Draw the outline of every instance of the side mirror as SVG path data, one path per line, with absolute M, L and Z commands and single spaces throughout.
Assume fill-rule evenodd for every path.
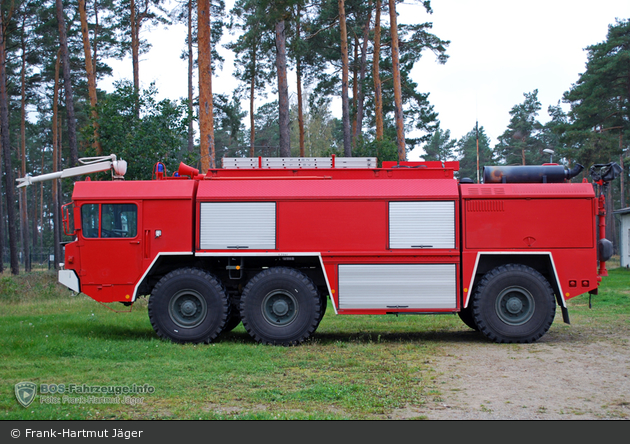
M 63 227 L 64 234 L 69 236 L 73 236 L 75 235 L 75 231 L 72 227 L 72 230 L 70 224 L 69 206 L 72 205 L 72 202 L 69 203 L 64 205 L 61 208 Z

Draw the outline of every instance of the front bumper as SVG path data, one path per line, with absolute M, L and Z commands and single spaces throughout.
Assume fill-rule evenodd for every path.
M 79 279 L 74 270 L 59 270 L 58 275 L 58 282 L 67 287 L 71 290 L 77 293 L 80 293 L 80 283 Z

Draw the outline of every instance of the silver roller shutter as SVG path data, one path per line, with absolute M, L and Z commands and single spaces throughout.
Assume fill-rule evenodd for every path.
M 276 249 L 276 207 L 275 202 L 202 202 L 200 206 L 200 249 Z
M 456 307 L 456 264 L 341 264 L 339 268 L 339 308 L 344 309 L 357 309 L 361 308 L 388 309 L 394 311 L 405 308 L 414 309 L 448 309 Z
M 435 201 L 411 202 L 389 202 L 389 241 L 391 249 L 422 248 L 436 248 L 455 249 L 455 209 L 453 201 Z

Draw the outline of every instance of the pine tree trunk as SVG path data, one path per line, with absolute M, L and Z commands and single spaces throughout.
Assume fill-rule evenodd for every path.
M 374 45 L 373 68 L 374 90 L 376 135 L 376 140 L 383 140 L 384 134 L 383 118 L 382 95 L 382 87 L 380 77 L 380 69 L 379 65 L 380 61 L 380 38 L 381 34 L 380 19 L 382 7 L 381 0 L 376 0 L 376 11 L 374 33 Z
M 44 220 L 44 184 L 42 181 L 40 184 L 40 201 L 39 216 L 39 220 L 42 231 L 41 235 L 39 237 L 39 241 L 40 251 L 43 251 L 43 245 L 45 225 Z M 46 151 L 44 147 L 42 147 L 41 172 L 45 170 L 45 155 Z
M 4 214 L 1 196 L 1 192 L 0 195 L 0 254 L 0 274 L 4 272 L 4 259 L 5 239 Z M 2 177 L 2 164 L 4 159 L 4 155 L 2 153 L 2 147 L 0 142 L 0 177 Z
M 98 14 L 98 0 L 94 0 L 94 17 L 95 21 L 94 28 L 94 34 L 92 54 L 93 55 L 92 60 L 92 64 L 93 64 L 92 68 L 93 72 L 96 72 L 98 51 L 97 53 L 98 45 L 98 37 L 100 28 Z
M 89 38 L 89 34 L 85 4 L 85 0 L 78 0 L 80 17 L 85 60 L 85 66 L 88 83 L 88 88 L 91 110 L 91 115 L 93 122 L 94 129 L 93 136 L 94 139 L 92 145 L 97 155 L 102 155 L 102 148 L 99 139 L 99 132 L 98 113 L 96 108 L 97 101 L 96 79 Z
M 30 225 L 32 243 L 31 256 L 37 257 L 35 252 L 38 241 L 39 230 L 38 229 L 38 220 L 39 218 L 37 212 L 38 205 L 36 204 L 38 198 L 37 187 L 32 187 L 33 193 L 33 203 L 30 207 L 30 213 L 31 227 Z M 31 268 L 32 266 L 32 257 L 31 259 Z
M 9 131 L 8 97 L 7 90 L 6 61 L 6 48 L 4 22 L 4 16 L 0 12 L 0 123 L 1 135 L 0 140 L 2 148 L 5 172 L 4 176 L 5 182 L 5 191 L 7 206 L 11 273 L 15 275 L 19 274 L 19 261 L 18 257 L 16 224 L 15 203 L 15 197 L 14 193 L 15 185 L 13 178 L 13 170 L 11 162 L 11 153 Z
M 619 165 L 621 168 L 621 173 L 619 176 L 619 183 L 621 191 L 619 195 L 619 199 L 621 203 L 620 208 L 626 208 L 625 181 L 626 170 L 623 161 L 623 133 L 619 133 L 619 150 L 621 153 L 619 156 Z
M 26 176 L 26 93 L 26 46 L 24 25 L 23 21 L 21 39 L 22 58 L 21 77 L 21 120 L 20 124 L 21 134 L 21 178 Z M 20 203 L 21 227 L 22 249 L 24 256 L 24 264 L 26 273 L 31 271 L 30 252 L 30 238 L 28 224 L 28 199 L 27 186 L 20 189 L 21 196 Z
M 55 79 L 53 95 L 53 117 L 52 126 L 53 148 L 53 172 L 59 171 L 59 152 L 60 148 L 59 139 L 59 127 L 58 123 L 59 119 L 58 107 L 59 95 L 60 67 L 60 50 L 58 53 L 55 68 Z M 57 269 L 58 265 L 61 260 L 61 231 L 59 221 L 59 180 L 55 178 L 52 182 L 52 195 L 53 217 L 53 232 L 55 269 Z
M 188 112 L 189 116 L 188 131 L 188 153 L 194 153 L 194 132 L 192 116 L 193 116 L 193 71 L 194 67 L 193 52 L 193 27 L 192 22 L 193 2 L 192 0 L 188 0 L 188 78 Z
M 341 44 L 342 70 L 342 115 L 343 133 L 344 155 L 346 157 L 351 157 L 352 153 L 351 144 L 351 134 L 349 110 L 349 101 L 348 92 L 349 86 L 348 82 L 349 72 L 349 68 L 346 21 L 345 14 L 345 7 L 344 0 L 338 0 Z
M 45 224 L 44 223 L 44 184 L 42 181 L 40 184 L 40 200 L 38 220 L 42 231 L 39 237 L 39 242 L 40 252 L 43 252 L 43 244 Z M 43 146 L 42 148 L 41 171 L 44 171 L 45 165 L 45 154 L 46 150 Z
M 297 88 L 298 124 L 299 130 L 299 147 L 300 157 L 305 157 L 305 144 L 304 125 L 303 108 L 302 85 L 302 73 L 301 58 L 300 54 L 296 54 L 296 66 Z M 299 41 L 301 37 L 300 32 L 300 16 L 301 12 L 298 4 L 297 14 L 296 33 L 297 40 Z
M 355 138 L 357 122 L 357 109 L 358 91 L 359 85 L 358 87 L 359 68 L 358 64 L 359 52 L 359 37 L 355 34 L 353 49 L 353 93 L 351 113 L 352 114 L 351 122 L 352 120 L 351 137 L 352 147 L 354 148 L 356 145 L 356 138 Z
M 31 231 L 31 262 L 31 268 L 32 270 L 33 264 L 32 256 L 35 256 L 36 244 L 37 246 L 39 232 L 38 227 L 37 204 L 38 195 L 37 194 L 37 187 L 33 187 L 33 204 L 30 206 L 31 212 L 29 219 L 31 221 L 31 225 L 29 228 Z
M 302 83 L 302 78 L 301 61 L 298 59 L 296 63 L 297 85 L 297 97 L 298 115 L 299 137 L 299 147 L 300 157 L 305 157 L 305 136 L 304 125 L 303 106 Z
M 291 157 L 290 138 L 290 126 L 289 103 L 287 72 L 286 47 L 286 41 L 285 24 L 284 20 L 279 20 L 275 26 L 276 48 L 276 63 L 278 82 L 279 116 L 279 145 L 280 157 Z
M 64 13 L 62 0 L 56 0 L 56 8 L 58 23 L 60 39 L 61 56 L 64 75 L 64 86 L 65 94 L 68 131 L 68 142 L 70 153 L 70 166 L 73 167 L 78 164 L 78 151 L 76 135 L 76 122 L 73 97 L 73 90 L 71 80 L 71 72 Z
M 250 157 L 255 157 L 255 126 L 254 107 L 255 97 L 256 63 L 256 59 L 257 49 L 255 46 L 252 48 L 251 63 L 251 68 L 250 91 L 250 153 Z
M 130 17 L 131 39 L 132 67 L 134 92 L 136 96 L 135 101 L 135 111 L 136 117 L 139 117 L 139 94 L 140 90 L 139 73 L 139 35 L 140 19 L 136 11 L 135 0 L 130 0 Z
M 215 154 L 214 131 L 212 84 L 211 50 L 210 19 L 210 0 L 198 0 L 198 58 L 199 80 L 199 113 L 201 169 L 204 173 L 211 168 L 215 168 Z
M 404 120 L 402 104 L 401 81 L 399 59 L 399 47 L 397 27 L 397 15 L 395 7 L 395 0 L 389 0 L 390 19 L 392 46 L 392 65 L 394 88 L 395 110 L 395 119 L 397 134 L 398 160 L 402 161 L 406 160 L 406 153 L 404 131 Z
M 361 51 L 361 57 L 357 98 L 356 124 L 354 134 L 355 144 L 356 141 L 362 133 L 363 111 L 364 97 L 363 85 L 367 68 L 367 54 L 369 34 L 372 10 L 372 0 L 369 0 L 368 8 L 368 15 L 363 32 L 363 41 Z

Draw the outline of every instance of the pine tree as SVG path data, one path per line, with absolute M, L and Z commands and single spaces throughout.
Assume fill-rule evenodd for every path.
M 256 133 L 255 110 L 255 101 L 257 96 L 262 95 L 265 87 L 270 82 L 274 75 L 271 62 L 275 57 L 273 51 L 275 44 L 267 25 L 261 18 L 261 3 L 248 0 L 239 0 L 230 13 L 232 19 L 228 25 L 229 29 L 235 29 L 241 32 L 237 40 L 226 45 L 226 47 L 235 53 L 235 77 L 247 85 L 249 92 L 249 118 L 250 122 L 249 157 L 255 157 Z
M 197 14 L 198 18 L 198 25 L 197 29 L 198 41 L 199 95 L 199 115 L 200 137 L 200 150 L 201 168 L 204 172 L 211 168 L 215 168 L 214 111 L 213 107 L 212 84 L 212 64 L 211 60 L 212 48 L 210 32 L 210 0 L 198 0 Z
M 454 156 L 454 151 L 457 144 L 457 141 L 451 138 L 450 130 L 442 130 L 438 125 L 438 127 L 427 144 L 423 147 L 425 154 L 423 157 L 425 161 L 444 161 L 451 160 Z
M 607 163 L 618 158 L 618 162 L 624 169 L 621 181 L 620 206 L 624 207 L 626 192 L 623 178 L 627 177 L 627 167 L 624 161 L 628 151 L 628 140 L 630 140 L 630 19 L 616 20 L 615 24 L 609 25 L 606 41 L 586 47 L 587 55 L 587 63 L 585 72 L 581 74 L 579 79 L 563 97 L 564 101 L 572 106 L 569 114 L 570 122 L 563 137 L 578 147 L 573 156 L 583 162 L 588 158 L 595 160 L 599 163 Z
M 486 134 L 483 126 L 479 127 L 477 126 L 458 141 L 457 146 L 457 154 L 460 164 L 460 168 L 458 174 L 459 178 L 467 177 L 477 182 L 478 172 L 480 179 L 482 176 L 483 166 L 493 164 L 493 152 L 490 146 L 490 139 Z M 477 151 L 479 154 L 479 159 L 477 159 Z M 479 170 L 476 169 L 479 164 Z
M 499 144 L 495 147 L 495 151 L 501 160 L 508 165 L 526 165 L 539 164 L 544 162 L 543 153 L 544 146 L 538 136 L 544 126 L 536 119 L 541 108 L 541 104 L 538 98 L 538 91 L 537 89 L 530 93 L 524 93 L 525 100 L 521 103 L 514 106 L 510 111 L 511 118 L 507 129 L 499 138 Z
M 70 152 L 70 166 L 73 167 L 78 164 L 78 150 L 77 139 L 76 118 L 74 104 L 74 89 L 72 84 L 70 58 L 67 33 L 63 4 L 62 0 L 56 0 L 56 7 L 61 55 L 61 62 L 63 70 L 64 88 L 66 103 L 66 107 L 68 131 L 68 141 Z
M 0 10 L 0 135 L 0 144 L 2 148 L 2 156 L 4 165 L 4 181 L 6 197 L 9 238 L 10 255 L 11 273 L 15 275 L 19 274 L 19 266 L 17 250 L 17 236 L 15 224 L 16 219 L 15 210 L 15 199 L 13 175 L 13 170 L 11 162 L 11 144 L 9 132 L 9 98 L 7 88 L 7 74 L 6 65 L 7 59 L 6 28 L 13 12 L 12 8 L 5 13 L 4 8 Z M 1 256 L 4 251 L 0 251 Z

